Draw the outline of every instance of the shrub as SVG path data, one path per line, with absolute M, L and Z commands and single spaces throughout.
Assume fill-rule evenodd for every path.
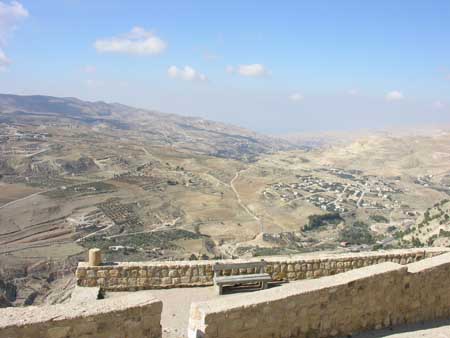
M 380 222 L 389 223 L 389 220 L 385 217 L 381 215 L 371 215 L 370 218 L 372 220 L 375 222 L 382 223 Z
M 421 240 L 415 237 L 413 237 L 412 240 L 412 245 L 415 247 L 422 247 L 424 246 L 422 242 L 420 241 Z
M 375 241 L 374 237 L 367 224 L 363 222 L 357 221 L 351 227 L 347 227 L 340 231 L 339 237 L 340 241 L 347 242 L 351 244 L 373 244 Z
M 392 225 L 387 228 L 387 232 L 392 233 L 397 229 L 397 227 Z
M 327 213 L 329 214 L 319 215 L 310 215 L 308 218 L 308 224 L 304 226 L 304 230 L 306 231 L 313 230 L 326 225 L 334 224 L 334 225 L 338 224 L 343 221 L 342 217 L 337 213 Z

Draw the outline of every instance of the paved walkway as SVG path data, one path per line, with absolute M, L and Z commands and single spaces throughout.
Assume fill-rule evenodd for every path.
M 152 290 L 152 294 L 157 298 L 163 301 L 163 309 L 161 322 L 163 329 L 163 338 L 186 338 L 189 319 L 190 305 L 192 302 L 208 300 L 218 297 L 213 287 L 198 287 L 194 288 L 178 288 L 163 290 Z
M 143 291 L 138 292 L 147 292 L 164 302 L 161 322 L 163 330 L 163 338 L 186 338 L 189 318 L 190 304 L 195 301 L 202 301 L 211 299 L 218 297 L 213 287 L 197 287 L 193 288 L 179 288 Z M 112 292 L 107 293 L 107 297 L 115 297 L 127 294 L 130 292 Z M 227 297 L 225 295 L 220 297 Z

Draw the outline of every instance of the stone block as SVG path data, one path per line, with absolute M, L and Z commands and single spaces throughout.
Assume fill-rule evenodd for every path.
M 172 278 L 180 276 L 179 275 L 179 274 L 177 270 L 176 269 L 172 269 L 170 270 L 169 271 L 168 276 Z
M 169 277 L 165 277 L 161 278 L 161 284 L 164 285 L 168 285 L 172 284 L 172 279 Z
M 191 278 L 188 276 L 184 276 L 180 278 L 180 280 L 181 284 L 186 285 L 191 283 Z
M 96 266 L 100 266 L 102 262 L 101 251 L 101 250 L 97 248 L 94 248 L 89 250 L 89 266 L 93 267 Z

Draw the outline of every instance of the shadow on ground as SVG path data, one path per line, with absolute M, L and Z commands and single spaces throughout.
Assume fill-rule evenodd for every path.
M 246 284 L 244 285 L 239 285 L 231 286 L 227 287 L 227 286 L 223 287 L 223 295 L 226 295 L 240 293 L 246 293 L 251 292 L 258 291 L 262 290 L 260 286 L 255 284 Z M 285 282 L 271 282 L 269 283 L 268 284 L 268 289 L 279 287 L 287 283 Z

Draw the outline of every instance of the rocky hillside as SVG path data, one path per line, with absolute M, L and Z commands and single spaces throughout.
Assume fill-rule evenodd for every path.
M 255 159 L 258 155 L 275 151 L 293 149 L 294 147 L 290 142 L 259 134 L 246 129 L 222 123 L 210 121 L 194 117 L 188 117 L 135 108 L 116 103 L 94 102 L 83 101 L 75 98 L 61 98 L 46 96 L 24 96 L 0 94 L 0 122 L 34 124 L 34 125 L 59 123 L 88 125 L 94 128 L 109 128 L 131 133 L 137 133 L 153 143 L 165 146 L 169 145 L 178 149 L 203 154 L 251 161 Z

